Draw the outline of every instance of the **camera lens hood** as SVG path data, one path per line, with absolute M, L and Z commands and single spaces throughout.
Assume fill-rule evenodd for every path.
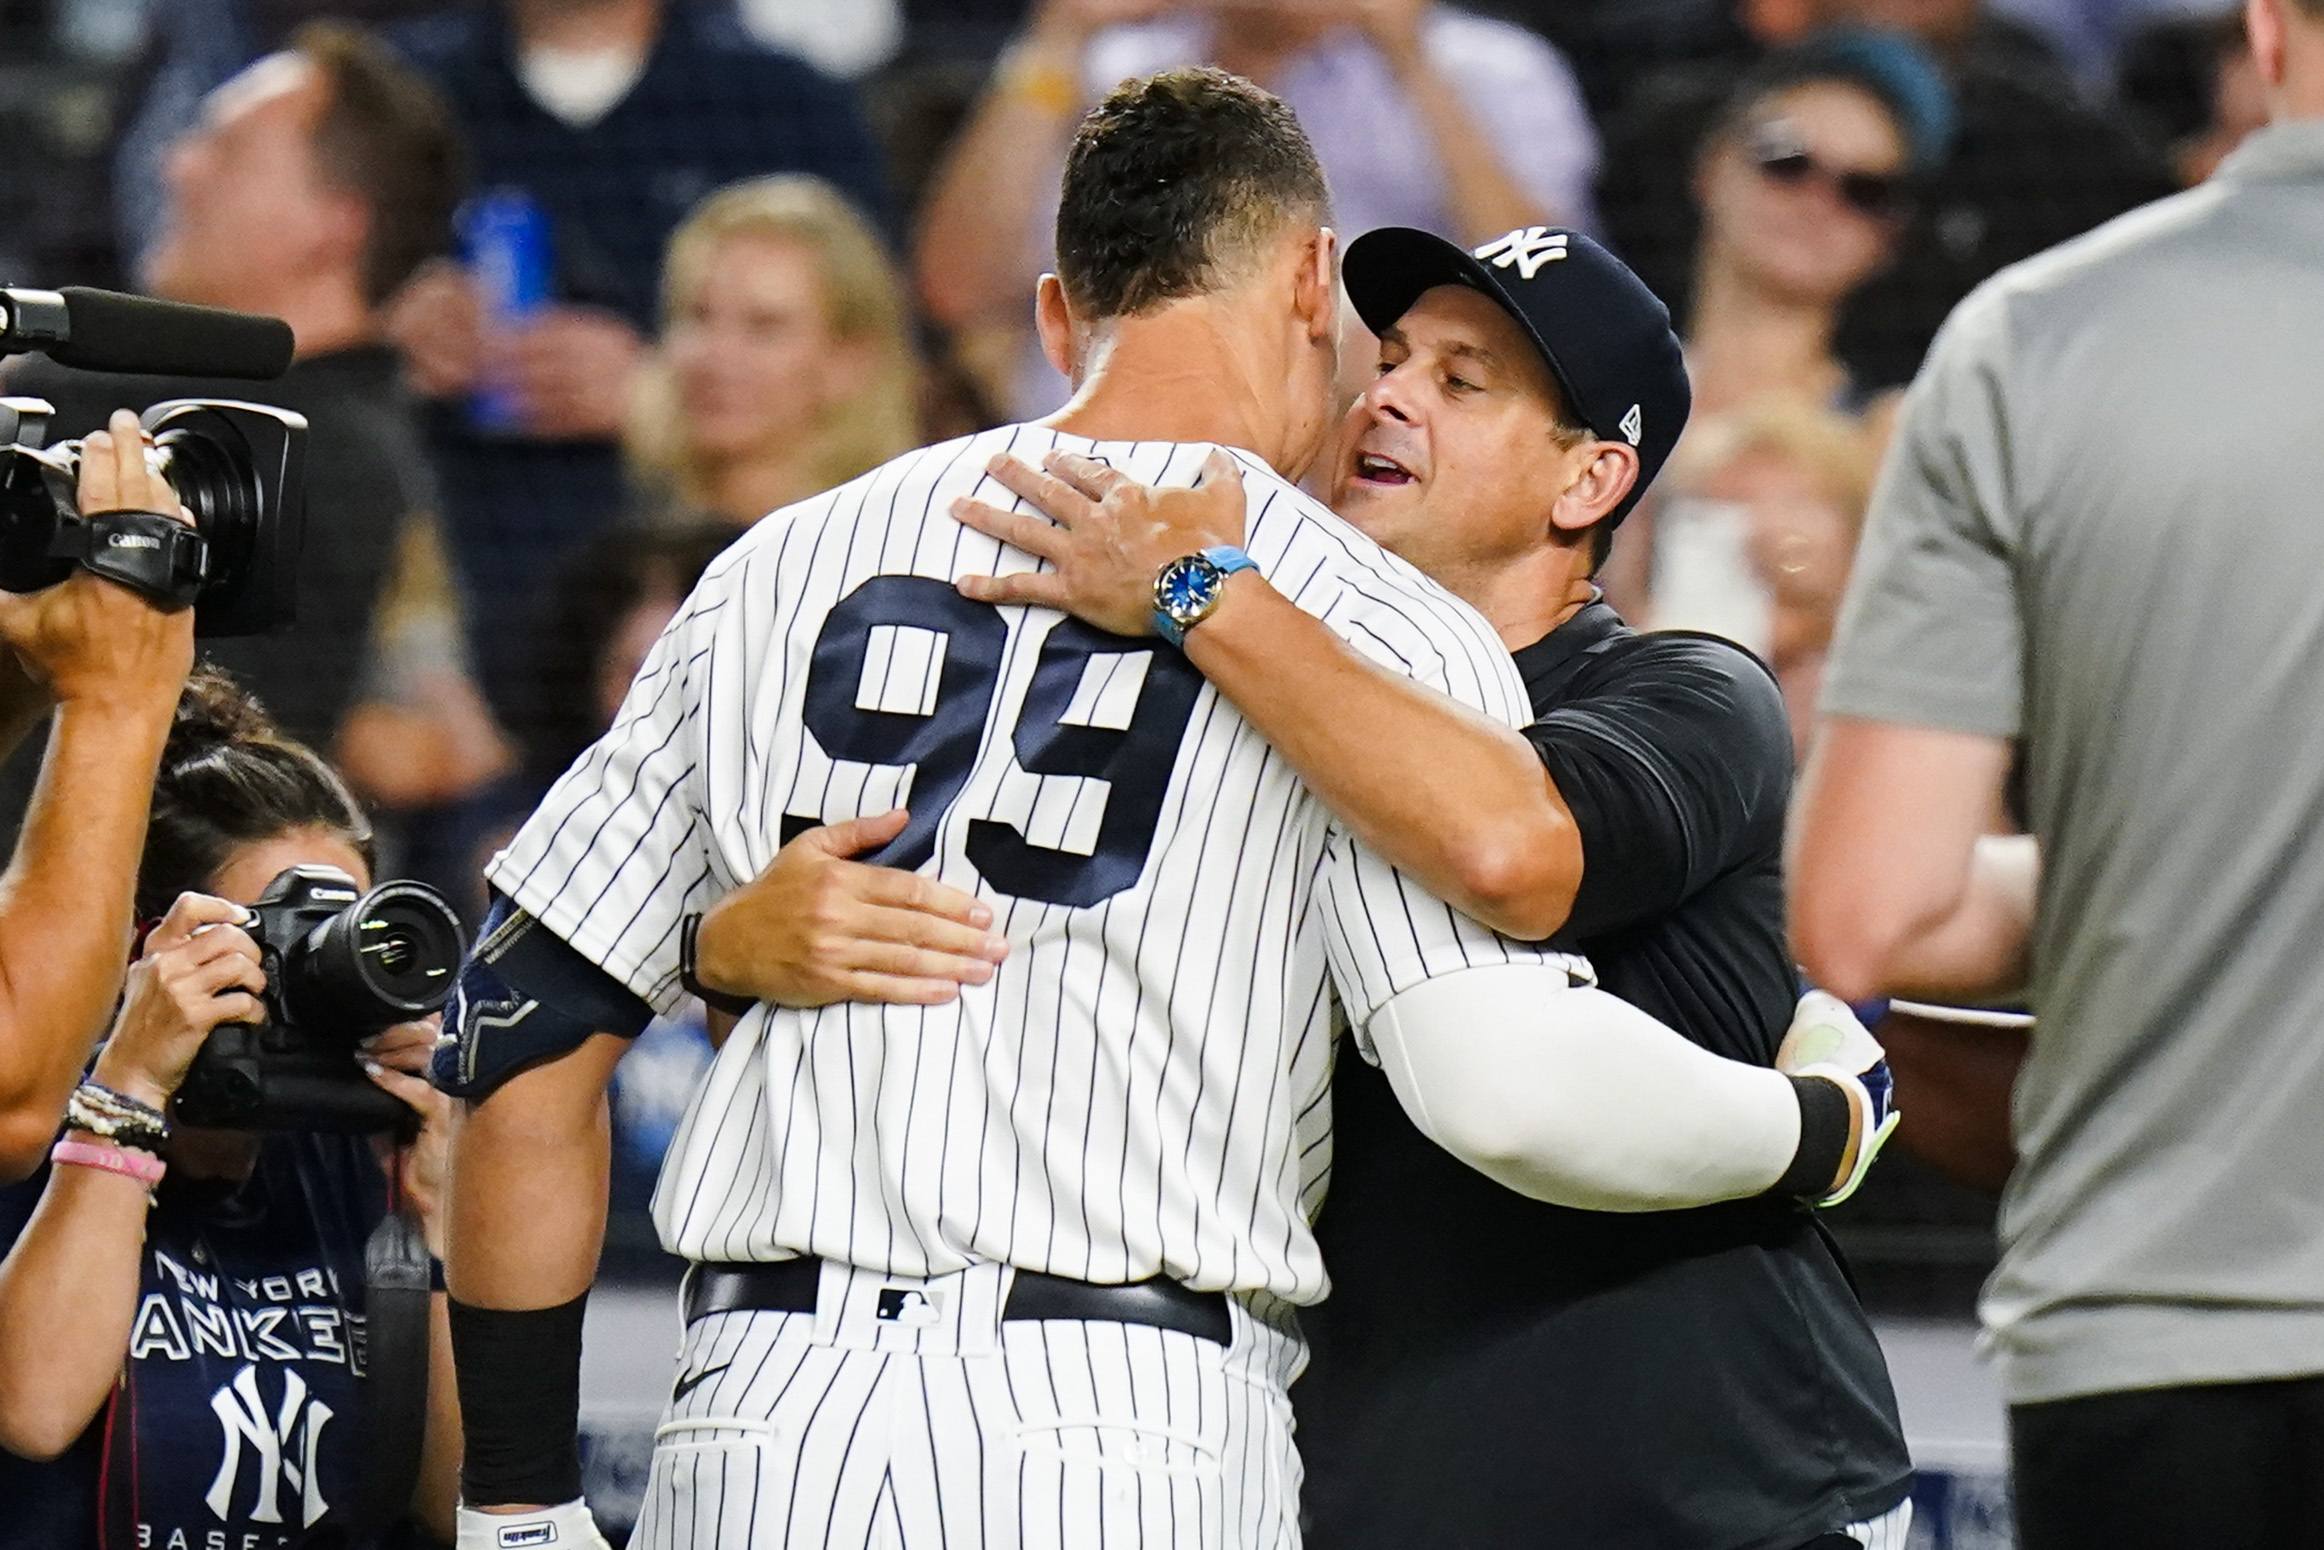
M 452 994 L 465 944 L 459 918 L 439 893 L 421 882 L 398 880 L 380 885 L 314 928 L 286 958 L 288 1008 L 298 1024 L 316 1029 L 335 1028 L 356 1039 L 440 1009 Z

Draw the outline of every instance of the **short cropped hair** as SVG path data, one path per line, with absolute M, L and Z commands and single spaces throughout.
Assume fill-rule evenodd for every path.
M 344 23 L 317 21 L 300 26 L 289 46 L 319 69 L 328 87 L 328 100 L 315 125 L 312 144 L 317 169 L 327 184 L 364 201 L 369 209 L 369 235 L 361 264 L 365 299 L 375 305 L 385 300 L 426 260 L 445 252 L 450 244 L 452 218 L 466 181 L 466 156 L 449 111 L 436 90 L 372 36 Z
M 1067 160 L 1056 230 L 1057 272 L 1074 311 L 1092 320 L 1140 314 L 1178 299 L 1213 291 L 1236 277 L 1267 241 L 1296 221 L 1327 222 L 1330 198 L 1321 165 L 1294 114 L 1280 99 L 1239 77 L 1208 67 L 1173 70 L 1123 83 L 1082 121 Z

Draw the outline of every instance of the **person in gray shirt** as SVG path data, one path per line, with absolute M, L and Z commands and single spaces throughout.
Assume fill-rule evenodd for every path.
M 1851 1000 L 1883 991 L 1968 1000 L 2024 990 L 2040 1020 L 2013 1102 L 2020 1163 L 2002 1203 L 2002 1256 L 1981 1308 L 2011 1406 L 2016 1499 L 2026 1549 L 2324 1545 L 2324 784 L 2324 0 L 2249 0 L 2248 23 L 2274 118 L 2204 184 L 1999 274 L 1955 310 L 1911 392 L 1875 501 L 1823 694 L 1819 735 L 1794 813 L 1791 916 L 1795 950 L 1817 983 Z M 2034 842 L 1987 839 L 2017 758 Z

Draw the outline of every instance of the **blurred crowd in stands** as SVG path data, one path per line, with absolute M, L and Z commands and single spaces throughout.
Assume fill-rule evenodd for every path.
M 1803 730 L 1894 402 L 1951 306 L 1991 272 L 2205 175 L 2262 115 L 2238 20 L 2217 0 L 1275 0 L 227 0 L 0 0 L 0 284 L 108 284 L 284 316 L 298 333 L 298 364 L 259 395 L 305 411 L 314 425 L 309 538 L 295 632 L 213 652 L 392 821 L 387 864 L 473 898 L 479 858 L 604 725 L 648 644 L 725 540 L 767 511 L 847 480 L 909 447 L 1057 408 L 1067 390 L 1032 343 L 1031 310 L 1066 145 L 1080 113 L 1122 77 L 1208 60 L 1269 86 L 1299 111 L 1331 176 L 1343 240 L 1380 224 L 1418 225 L 1473 244 L 1525 225 L 1576 226 L 1604 238 L 1670 303 L 1688 347 L 1697 411 L 1670 472 L 1615 547 L 1604 584 L 1634 621 L 1729 634 L 1772 662 Z M 94 377 L 20 359 L 0 383 L 56 402 L 59 434 L 90 430 L 110 406 L 250 386 Z M 685 1082 L 639 1077 L 632 1128 L 649 1140 Z M 1351 315 L 1350 379 L 1370 370 L 1369 342 Z

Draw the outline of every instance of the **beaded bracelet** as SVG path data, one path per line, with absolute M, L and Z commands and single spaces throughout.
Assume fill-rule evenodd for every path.
M 164 1178 L 166 1166 L 161 1159 L 140 1152 L 72 1140 L 62 1140 L 55 1144 L 50 1154 L 52 1162 L 88 1167 L 118 1174 L 138 1180 L 150 1189 Z
M 168 1140 L 170 1126 L 161 1110 L 92 1081 L 85 1081 L 70 1095 L 66 1115 L 67 1123 L 112 1144 L 132 1146 L 157 1154 Z

